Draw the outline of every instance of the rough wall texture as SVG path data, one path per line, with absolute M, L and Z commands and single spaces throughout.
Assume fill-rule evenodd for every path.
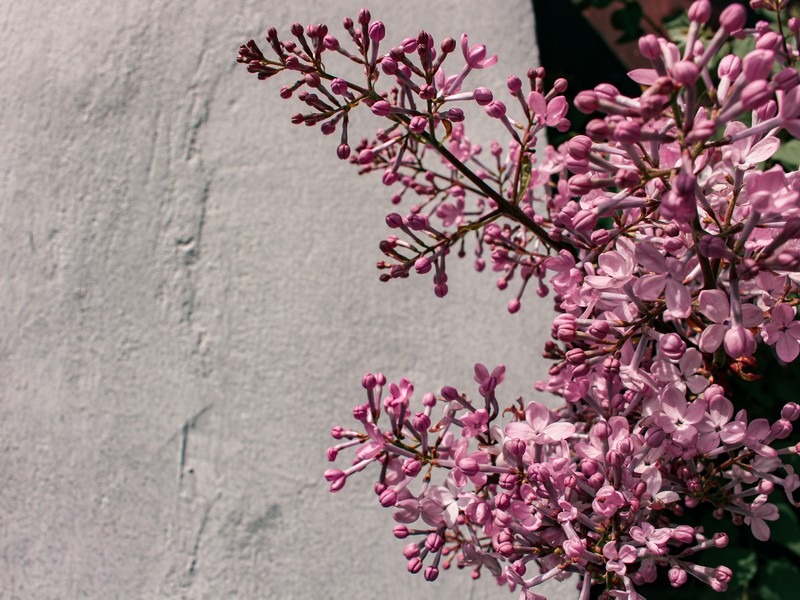
M 428 280 L 380 285 L 374 267 L 389 195 L 375 180 L 359 179 L 333 156 L 335 141 L 287 123 L 294 108 L 234 63 L 237 45 L 275 23 L 285 32 L 292 21 L 337 23 L 343 14 L 354 15 L 361 3 L 344 0 L 321 2 L 147 0 L 136 1 L 6 2 L 0 9 L 0 242 L 0 598 L 268 598 L 494 598 L 510 597 L 487 580 L 472 585 L 466 573 L 449 573 L 433 586 L 405 573 L 400 542 L 390 537 L 391 514 L 378 508 L 367 477 L 330 497 L 321 476 L 329 426 L 347 420 L 352 404 L 362 401 L 361 374 L 370 369 L 411 376 L 421 391 L 447 383 L 467 386 L 474 361 L 509 365 L 506 398 L 531 394 L 531 383 L 546 371 L 538 356 L 547 328 L 549 303 L 528 304 L 522 314 L 510 318 L 490 276 L 455 267 L 447 302 L 435 299 Z M 503 58 L 492 76 L 496 84 L 536 62 L 529 2 L 447 1 L 390 3 L 372 9 L 387 22 L 390 40 L 405 37 L 424 25 L 439 37 L 465 30 Z M 495 125 L 487 122 L 475 137 L 489 139 Z

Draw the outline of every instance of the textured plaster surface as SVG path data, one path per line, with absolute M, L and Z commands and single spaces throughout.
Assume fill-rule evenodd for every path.
M 330 425 L 344 422 L 362 395 L 360 376 L 370 369 L 414 378 L 420 393 L 446 383 L 468 388 L 473 362 L 509 365 L 504 397 L 532 396 L 532 383 L 547 370 L 538 354 L 548 328 L 549 301 L 527 300 L 524 312 L 511 318 L 503 309 L 509 297 L 494 290 L 493 277 L 453 264 L 449 299 L 437 300 L 427 279 L 380 285 L 374 266 L 390 194 L 375 179 L 361 178 L 334 157 L 335 140 L 287 123 L 296 107 L 277 99 L 277 86 L 260 83 L 234 62 L 237 46 L 274 23 L 285 33 L 292 21 L 333 23 L 359 9 L 361 2 L 170 1 L 43 0 L 0 4 L 0 474 L 0 599 L 138 598 L 196 599 L 511 598 L 486 578 L 473 586 L 467 573 L 447 573 L 433 586 L 405 572 L 401 542 L 390 537 L 391 512 L 380 509 L 365 476 L 331 497 L 322 478 Z M 488 80 L 495 85 L 536 63 L 533 19 L 528 1 L 445 0 L 432 2 L 376 3 L 371 9 L 387 23 L 390 40 L 397 41 L 425 26 L 439 38 L 467 31 L 502 57 Z M 503 132 L 487 120 L 471 135 L 484 142 Z M 553 596 L 573 595 L 571 582 Z

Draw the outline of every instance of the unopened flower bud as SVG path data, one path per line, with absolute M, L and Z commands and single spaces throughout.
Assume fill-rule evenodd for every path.
M 384 507 L 389 507 L 394 506 L 397 502 L 397 495 L 396 491 L 392 488 L 386 488 L 379 496 L 379 500 L 380 504 Z
M 379 42 L 384 39 L 386 33 L 384 24 L 380 21 L 373 21 L 369 26 L 368 30 L 368 34 L 371 40 L 375 42 Z
M 676 361 L 683 357 L 687 348 L 686 344 L 678 334 L 674 333 L 663 334 L 659 340 L 658 345 L 659 351 L 666 357 L 671 360 Z
M 574 100 L 574 106 L 581 112 L 585 114 L 589 114 L 597 110 L 599 104 L 597 95 L 595 92 L 588 90 L 584 90 L 577 94 Z
M 510 75 L 507 80 L 507 87 L 510 93 L 514 95 L 520 92 L 522 87 L 522 83 L 519 77 L 514 75 Z
M 742 68 L 744 75 L 748 82 L 753 81 L 767 79 L 772 69 L 774 62 L 775 53 L 770 50 L 762 50 L 756 49 L 747 54 L 743 61 Z
M 727 6 L 722 12 L 720 16 L 720 27 L 730 34 L 735 34 L 742 30 L 746 22 L 747 15 L 745 8 L 739 3 Z
M 439 573 L 439 569 L 432 565 L 425 568 L 424 576 L 425 580 L 430 582 L 435 581 L 438 577 Z
M 519 299 L 515 298 L 508 301 L 507 309 L 510 314 L 514 314 L 518 312 L 521 307 L 521 303 Z
M 477 104 L 481 106 L 485 106 L 492 102 L 493 98 L 493 93 L 488 88 L 482 87 L 477 87 L 473 92 L 473 96 Z
M 693 542 L 695 538 L 695 532 L 694 528 L 688 525 L 679 525 L 673 529 L 671 533 L 671 538 L 683 544 L 689 544 Z
M 426 538 L 425 542 L 425 546 L 429 551 L 433 552 L 437 552 L 442 546 L 444 542 L 443 537 L 436 532 L 431 532 Z
M 338 469 L 330 469 L 325 471 L 323 475 L 326 481 L 330 482 L 330 492 L 336 492 L 340 490 L 344 487 L 347 478 L 344 472 Z
M 422 568 L 423 564 L 421 560 L 417 557 L 413 557 L 408 561 L 407 566 L 407 570 L 412 573 L 418 573 Z
M 788 437 L 791 433 L 793 429 L 791 422 L 785 419 L 780 419 L 772 424 L 771 429 L 771 435 L 776 439 L 784 439 Z
M 385 117 L 389 115 L 391 111 L 391 105 L 386 100 L 380 100 L 372 104 L 371 109 L 374 114 L 379 117 Z
M 688 9 L 688 18 L 692 21 L 701 24 L 705 24 L 709 19 L 711 15 L 711 4 L 709 0 L 695 0 Z
M 693 62 L 688 60 L 680 61 L 673 66 L 672 73 L 673 80 L 680 85 L 685 86 L 690 86 L 694 85 L 698 78 L 700 73 L 698 66 Z
M 662 446 L 666 438 L 664 430 L 659 427 L 652 427 L 646 432 L 645 437 L 645 443 L 651 448 L 658 448 Z
M 668 577 L 671 587 L 679 587 L 685 584 L 688 578 L 686 571 L 676 565 L 670 568 L 668 572 Z
M 639 51 L 644 58 L 652 60 L 657 59 L 661 53 L 661 48 L 657 37 L 652 34 L 648 34 L 641 37 L 638 42 Z
M 527 447 L 525 441 L 518 438 L 513 438 L 506 441 L 505 447 L 509 453 L 515 456 L 519 457 L 523 456 L 525 452 Z
M 487 114 L 491 117 L 500 119 L 506 115 L 506 106 L 500 100 L 494 100 L 484 107 Z
M 774 483 L 768 480 L 762 479 L 757 483 L 756 489 L 759 494 L 763 494 L 770 495 L 774 490 Z

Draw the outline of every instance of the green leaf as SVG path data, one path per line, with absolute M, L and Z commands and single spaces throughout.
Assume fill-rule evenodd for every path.
M 516 202 L 519 203 L 523 198 L 528 189 L 530 182 L 532 171 L 532 165 L 530 157 L 525 153 L 522 158 L 521 166 L 519 188 L 518 186 Z
M 766 565 L 764 581 L 758 588 L 760 597 L 764 600 L 788 600 L 797 597 L 800 589 L 800 571 L 784 557 L 770 562 Z
M 624 33 L 618 41 L 619 42 L 631 41 L 643 33 L 640 23 L 643 15 L 643 10 L 637 2 L 636 4 L 629 4 L 613 12 L 611 16 L 611 22 L 615 29 L 622 31 Z
M 780 513 L 780 517 L 776 524 L 771 526 L 771 541 L 782 545 L 796 555 L 800 557 L 800 522 L 798 518 L 797 510 L 781 499 L 776 502 Z
M 796 170 L 800 164 L 800 140 L 792 139 L 782 143 L 777 152 L 773 155 L 773 159 L 781 163 L 785 166 Z

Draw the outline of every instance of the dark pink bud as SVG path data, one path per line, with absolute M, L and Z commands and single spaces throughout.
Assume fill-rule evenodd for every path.
M 757 483 L 756 489 L 759 494 L 763 494 L 770 495 L 774 490 L 774 486 L 773 482 L 766 480 L 762 480 Z
M 554 81 L 552 89 L 555 93 L 560 94 L 564 93 L 568 88 L 568 81 L 564 78 L 559 78 Z
M 607 140 L 610 135 L 610 130 L 608 125 L 603 119 L 595 119 L 587 123 L 585 130 L 587 135 L 595 142 L 601 142 Z
M 380 64 L 382 69 L 385 74 L 391 76 L 397 73 L 398 69 L 398 64 L 396 60 L 389 55 L 383 57 Z
M 336 126 L 335 121 L 325 121 L 320 127 L 320 131 L 325 135 L 330 135 L 335 132 Z
M 391 213 L 386 216 L 385 220 L 387 225 L 391 228 L 398 228 L 404 226 L 404 221 L 402 216 L 396 213 Z
M 766 79 L 770 75 L 774 62 L 774 52 L 770 50 L 761 50 L 757 49 L 747 54 L 743 60 L 742 69 L 745 77 L 748 81 L 752 81 Z
M 511 503 L 511 499 L 509 495 L 504 492 L 500 492 L 495 498 L 495 506 L 501 510 L 505 510 L 509 507 Z
M 657 37 L 652 34 L 647 34 L 639 39 L 638 43 L 639 51 L 643 57 L 652 60 L 657 59 L 661 53 L 661 48 Z
M 756 44 L 756 48 L 760 50 L 776 51 L 777 52 L 782 49 L 783 37 L 776 32 L 769 30 L 757 39 Z
M 620 467 L 624 462 L 624 458 L 620 452 L 616 450 L 611 450 L 606 453 L 606 463 L 614 467 Z
M 645 442 L 649 447 L 654 448 L 658 448 L 662 446 L 666 438 L 664 430 L 659 427 L 652 427 L 646 432 L 645 437 Z
M 509 91 L 512 95 L 516 94 L 520 92 L 522 87 L 522 83 L 519 77 L 512 75 L 507 78 L 507 87 Z
M 430 427 L 431 423 L 430 417 L 423 413 L 417 413 L 414 418 L 412 424 L 417 431 L 422 432 L 426 431 Z
M 694 528 L 688 525 L 679 525 L 673 529 L 671 533 L 671 537 L 677 541 L 683 544 L 690 544 L 694 541 L 695 537 L 695 533 Z
M 577 135 L 568 142 L 568 153 L 574 158 L 580 160 L 584 160 L 588 158 L 592 148 L 592 142 L 590 138 L 584 135 Z
M 594 87 L 594 91 L 598 93 L 599 95 L 604 96 L 610 100 L 612 100 L 621 94 L 617 88 L 613 85 L 609 83 L 600 83 Z
M 781 418 L 791 421 L 794 421 L 800 418 L 800 407 L 797 403 L 791 402 L 787 402 L 782 409 L 781 414 Z
M 788 21 L 788 26 L 790 30 L 795 34 L 800 33 L 800 20 L 796 17 L 791 17 Z
M 625 438 L 620 441 L 618 445 L 618 452 L 624 456 L 630 456 L 633 452 L 635 448 L 633 441 L 629 438 Z
M 791 433 L 793 428 L 791 422 L 785 419 L 780 419 L 771 425 L 771 434 L 774 438 L 779 439 L 784 439 L 788 437 Z
M 575 365 L 579 365 L 584 363 L 586 359 L 586 355 L 584 351 L 580 348 L 573 348 L 566 352 L 566 358 L 568 362 Z
M 331 89 L 335 94 L 339 95 L 343 95 L 347 93 L 348 87 L 347 82 L 340 78 L 334 78 L 331 83 Z
M 464 113 L 462 109 L 458 108 L 452 108 L 448 110 L 439 114 L 444 118 L 452 122 L 457 123 L 464 121 Z
M 373 389 L 376 385 L 376 380 L 375 376 L 371 373 L 366 373 L 362 378 L 362 387 L 368 390 Z
M 408 217 L 407 222 L 409 227 L 413 230 L 417 231 L 421 231 L 427 228 L 429 224 L 427 216 L 420 214 L 413 214 Z
M 324 472 L 324 477 L 330 484 L 330 492 L 336 492 L 340 490 L 344 487 L 347 478 L 344 472 L 338 469 L 329 469 Z
M 518 312 L 521 307 L 521 303 L 519 299 L 515 298 L 508 301 L 507 309 L 510 314 L 514 314 Z
M 388 101 L 383 100 L 379 100 L 372 105 L 371 109 L 374 114 L 379 117 L 385 117 L 389 115 L 391 111 L 391 106 Z
M 400 46 L 403 52 L 407 54 L 415 52 L 417 48 L 418 43 L 417 42 L 417 38 L 408 37 L 410 38 L 406 38 L 402 41 Z
M 601 439 L 605 439 L 609 437 L 611 431 L 608 425 L 605 421 L 598 421 L 592 428 L 591 434 Z
M 331 430 L 331 436 L 335 439 L 342 439 L 342 438 L 344 434 L 344 429 L 340 426 L 334 426 Z
M 743 107 L 747 110 L 754 110 L 772 98 L 773 93 L 768 84 L 765 80 L 757 80 L 746 85 L 741 94 L 741 99 Z
M 756 349 L 756 342 L 752 333 L 741 325 L 737 325 L 730 328 L 724 335 L 723 343 L 726 353 L 733 358 L 737 358 L 743 356 L 752 356 Z
M 340 144 L 337 148 L 337 157 L 342 160 L 345 160 L 349 158 L 351 150 L 349 145 L 345 144 Z
M 369 409 L 367 405 L 359 405 L 353 408 L 353 417 L 357 420 L 362 422 L 366 421 Z
M 387 169 L 384 173 L 382 177 L 382 183 L 387 186 L 393 185 L 399 178 L 396 172 L 391 169 Z
M 688 13 L 689 19 L 700 24 L 704 24 L 709 20 L 711 13 L 711 4 L 709 0 L 695 0 L 689 8 Z
M 689 86 L 694 85 L 698 78 L 700 71 L 696 64 L 690 61 L 686 60 L 675 64 L 672 69 L 672 76 L 674 81 L 679 84 L 685 86 Z
M 441 50 L 444 54 L 448 54 L 454 52 L 456 48 L 456 40 L 450 37 L 446 37 L 442 42 L 440 46 Z
M 408 537 L 409 533 L 408 527 L 404 525 L 396 525 L 393 529 L 394 536 L 398 539 L 404 539 Z
M 742 67 L 742 61 L 737 55 L 729 54 L 722 58 L 718 67 L 718 74 L 720 77 L 727 76 L 731 79 L 735 79 L 741 71 Z
M 747 15 L 744 7 L 740 4 L 732 4 L 725 8 L 720 15 L 720 27 L 730 34 L 735 34 L 742 30 L 745 24 Z
M 424 575 L 425 580 L 430 582 L 435 581 L 438 577 L 439 573 L 439 569 L 432 565 L 425 568 Z
M 303 27 L 300 23 L 296 22 L 291 25 L 290 31 L 295 37 L 299 37 L 302 36 L 304 32 L 304 28 Z
M 569 179 L 568 185 L 570 193 L 576 196 L 582 196 L 588 194 L 594 187 L 590 178 L 585 175 L 576 175 Z
M 574 100 L 575 107 L 584 114 L 589 114 L 597 110 L 599 103 L 597 93 L 589 90 L 584 90 L 577 94 Z
M 787 67 L 774 75 L 772 79 L 773 85 L 777 86 L 778 89 L 785 92 L 789 92 L 798 86 L 800 79 L 796 70 L 791 67 Z M 794 97 L 796 100 L 797 96 L 795 93 Z
M 506 115 L 506 106 L 501 101 L 497 100 L 492 100 L 485 108 L 486 113 L 491 117 L 500 119 Z
M 683 357 L 687 347 L 686 344 L 678 334 L 674 333 L 668 333 L 661 337 L 658 344 L 659 350 L 664 356 L 671 360 L 676 361 Z
M 685 584 L 688 578 L 687 572 L 678 566 L 674 566 L 669 569 L 668 573 L 668 577 L 671 587 L 679 587 Z
M 419 473 L 421 471 L 422 465 L 420 461 L 413 458 L 409 458 L 404 461 L 402 469 L 405 475 L 409 477 L 416 477 Z
M 493 93 L 488 88 L 482 87 L 478 87 L 473 91 L 474 98 L 477 104 L 484 106 L 488 105 L 493 99 Z
M 444 540 L 442 536 L 435 532 L 431 532 L 426 538 L 425 542 L 425 546 L 428 550 L 432 552 L 436 552 L 443 546 Z
M 441 389 L 441 394 L 443 398 L 447 401 L 451 401 L 460 397 L 456 389 L 450 386 L 446 386 Z
M 379 42 L 384 39 L 385 35 L 385 28 L 384 24 L 380 21 L 375 21 L 369 25 L 368 32 L 370 39 L 375 42 Z
M 405 558 L 409 559 L 409 560 L 419 556 L 420 552 L 420 548 L 418 544 L 413 542 L 408 544 L 404 547 L 402 552 Z
M 522 440 L 517 438 L 513 438 L 506 442 L 505 447 L 512 455 L 519 457 L 523 456 L 527 448 L 526 443 Z
M 317 88 L 320 84 L 320 76 L 316 73 L 313 72 L 304 74 L 304 80 L 307 85 L 312 88 Z
M 469 457 L 465 457 L 458 462 L 458 467 L 469 477 L 476 475 L 479 471 L 479 465 L 477 461 L 473 458 Z
M 338 449 L 334 447 L 330 447 L 332 448 L 328 448 L 326 452 L 328 461 L 331 462 L 335 461 L 338 455 Z
M 389 507 L 394 506 L 397 502 L 397 495 L 396 491 L 392 488 L 387 488 L 380 494 L 379 499 L 380 504 L 384 507 Z
M 371 15 L 369 9 L 363 8 L 359 10 L 357 19 L 360 24 L 366 26 L 371 19 Z
M 413 557 L 408 561 L 407 566 L 407 570 L 412 573 L 418 573 L 422 568 L 423 564 L 421 560 L 417 557 Z
M 641 128 L 639 124 L 633 121 L 622 121 L 617 123 L 614 129 L 613 135 L 616 140 L 622 143 L 636 143 L 640 140 L 641 134 Z
M 593 231 L 590 237 L 592 243 L 596 246 L 601 246 L 606 244 L 610 240 L 611 236 L 611 231 L 604 229 L 600 229 Z
M 334 51 L 339 48 L 339 44 L 338 40 L 335 36 L 331 35 L 326 35 L 323 40 L 323 46 L 328 50 Z
M 432 392 L 427 392 L 423 397 L 422 402 L 424 406 L 428 407 L 432 407 L 436 405 L 437 401 L 435 396 Z

